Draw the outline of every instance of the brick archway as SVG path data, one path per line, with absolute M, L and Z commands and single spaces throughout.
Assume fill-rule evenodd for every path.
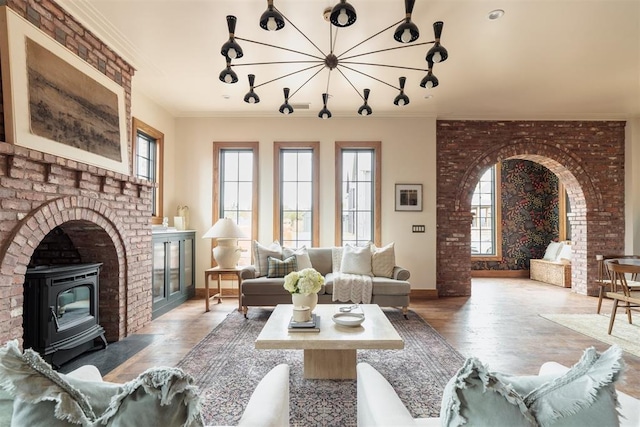
M 43 239 L 55 228 L 61 226 L 84 255 L 83 262 L 103 262 L 103 268 L 101 272 L 100 308 L 103 325 L 111 342 L 127 336 L 127 293 L 126 289 L 128 244 L 123 238 L 123 223 L 114 210 L 96 199 L 80 196 L 70 196 L 60 198 L 47 202 L 31 212 L 18 223 L 0 261 L 0 271 L 3 277 L 11 277 L 10 303 L 11 309 L 11 338 L 22 339 L 22 325 L 23 287 L 27 267 L 35 250 Z
M 622 251 L 624 246 L 624 122 L 499 122 L 439 121 L 437 129 L 438 150 L 437 239 L 437 289 L 440 296 L 471 295 L 470 253 L 471 199 L 475 186 L 484 170 L 500 160 L 514 158 L 530 160 L 541 164 L 555 173 L 566 187 L 571 203 L 572 239 L 575 245 L 572 263 L 572 291 L 592 295 L 598 292 L 593 282 L 597 269 L 594 261 L 596 253 Z

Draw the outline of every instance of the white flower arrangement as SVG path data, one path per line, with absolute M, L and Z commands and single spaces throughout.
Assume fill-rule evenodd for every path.
M 319 292 L 324 282 L 324 277 L 319 272 L 312 268 L 306 268 L 298 272 L 292 272 L 286 275 L 284 279 L 284 288 L 292 294 L 298 293 L 301 294 L 310 294 Z

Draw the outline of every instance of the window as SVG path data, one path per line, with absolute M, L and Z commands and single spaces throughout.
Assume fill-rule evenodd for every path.
M 133 126 L 134 174 L 136 177 L 148 180 L 158 185 L 151 189 L 152 213 L 151 223 L 155 224 L 161 224 L 163 219 L 163 211 L 162 207 L 163 203 L 163 141 L 164 135 L 157 130 L 133 117 Z
M 571 225 L 569 219 L 571 213 L 571 209 L 569 196 L 565 186 L 560 182 L 558 187 L 559 203 L 559 240 L 563 241 L 566 240 L 571 240 Z
M 257 181 L 258 173 L 258 143 L 221 143 L 214 143 L 213 200 L 213 216 L 211 224 L 215 224 L 219 218 L 231 218 L 243 231 L 247 239 L 239 239 L 238 244 L 243 250 L 238 265 L 251 265 L 251 241 L 257 239 L 257 231 L 258 217 L 257 213 L 258 187 Z M 212 257 L 212 266 L 214 261 Z
M 491 260 L 500 260 L 502 257 L 501 247 L 500 206 L 501 197 L 500 190 L 500 162 L 486 170 L 479 180 L 472 197 L 471 210 L 473 217 L 471 229 L 471 254 L 474 259 Z
M 343 245 L 349 243 L 356 245 L 362 245 L 372 241 L 379 246 L 381 239 L 381 191 L 380 187 L 381 171 L 381 142 L 337 142 L 335 147 L 336 165 L 336 245 Z
M 308 247 L 319 245 L 319 142 L 301 143 L 275 142 L 274 147 L 274 237 L 285 246 L 296 248 L 306 245 Z

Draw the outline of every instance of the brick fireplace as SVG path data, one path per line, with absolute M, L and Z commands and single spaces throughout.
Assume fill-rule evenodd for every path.
M 151 321 L 152 304 L 151 285 L 151 183 L 127 175 L 18 146 L 6 142 L 2 98 L 0 92 L 0 342 L 23 338 L 23 287 L 27 266 L 47 264 L 51 259 L 64 262 L 66 256 L 71 263 L 101 263 L 99 306 L 100 322 L 106 332 L 107 341 L 116 341 L 134 332 Z M 131 104 L 131 80 L 134 72 L 133 68 L 56 4 L 31 0 L 7 0 L 2 2 L 61 44 L 124 88 L 130 152 Z M 68 250 L 59 245 L 64 240 Z

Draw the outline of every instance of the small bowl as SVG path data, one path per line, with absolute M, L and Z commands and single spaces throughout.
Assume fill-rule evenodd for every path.
M 364 314 L 358 313 L 341 312 L 333 314 L 332 320 L 337 324 L 344 326 L 351 326 L 353 327 L 361 325 L 364 322 L 365 318 Z

